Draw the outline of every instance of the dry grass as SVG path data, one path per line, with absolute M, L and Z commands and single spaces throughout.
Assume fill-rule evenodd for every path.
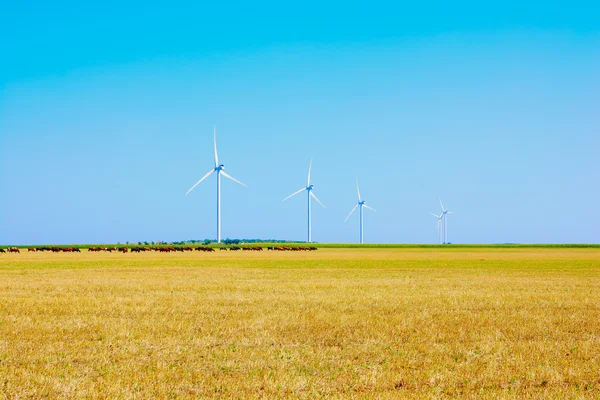
M 285 398 L 395 398 L 404 397 L 427 398 L 600 398 L 600 250 L 596 249 L 322 249 L 314 253 L 112 254 L 0 254 L 0 398 L 50 397 L 55 398 Z

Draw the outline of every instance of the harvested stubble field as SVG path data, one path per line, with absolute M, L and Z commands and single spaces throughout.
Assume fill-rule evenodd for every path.
M 385 249 L 324 248 L 316 252 L 206 253 L 78 254 L 29 253 L 0 255 L 0 398 L 48 397 L 53 398 L 316 398 L 438 398 L 442 397 L 493 398 L 598 398 L 600 394 L 600 249 Z

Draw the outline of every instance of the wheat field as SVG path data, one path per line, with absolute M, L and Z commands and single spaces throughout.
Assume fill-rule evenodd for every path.
M 0 398 L 124 398 L 359 398 L 600 398 L 600 249 L 497 249 L 492 247 L 471 249 L 323 248 L 315 252 L 235 252 L 159 254 L 53 253 L 0 254 Z

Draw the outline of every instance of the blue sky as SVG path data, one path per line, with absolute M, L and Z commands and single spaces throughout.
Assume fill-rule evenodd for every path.
M 227 180 L 223 182 L 223 236 L 305 240 L 306 220 L 305 197 L 280 200 L 304 185 L 309 161 L 312 157 L 315 193 L 328 208 L 313 207 L 313 240 L 323 242 L 357 242 L 358 216 L 342 222 L 355 203 L 355 178 L 359 179 L 362 195 L 377 212 L 365 212 L 365 241 L 387 243 L 436 243 L 436 221 L 428 212 L 439 212 L 438 197 L 456 214 L 449 218 L 449 240 L 456 243 L 600 243 L 599 172 L 600 112 L 600 4 L 592 2 L 535 1 L 508 7 L 505 2 L 443 2 L 407 5 L 396 3 L 234 3 L 206 5 L 198 2 L 157 3 L 14 2 L 0 6 L 0 30 L 3 61 L 0 66 L 0 244 L 126 242 L 215 238 L 215 182 L 213 176 L 185 197 L 185 193 L 212 165 L 212 126 L 216 123 L 220 157 L 228 172 L 248 185 L 247 189 Z

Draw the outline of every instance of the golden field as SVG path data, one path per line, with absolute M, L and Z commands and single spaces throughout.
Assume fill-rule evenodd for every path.
M 359 249 L 325 248 L 315 252 L 251 252 L 110 254 L 106 253 L 38 253 L 0 254 L 0 399 L 30 398 L 363 398 L 600 398 L 600 249 L 501 249 L 492 247 L 472 249 Z

